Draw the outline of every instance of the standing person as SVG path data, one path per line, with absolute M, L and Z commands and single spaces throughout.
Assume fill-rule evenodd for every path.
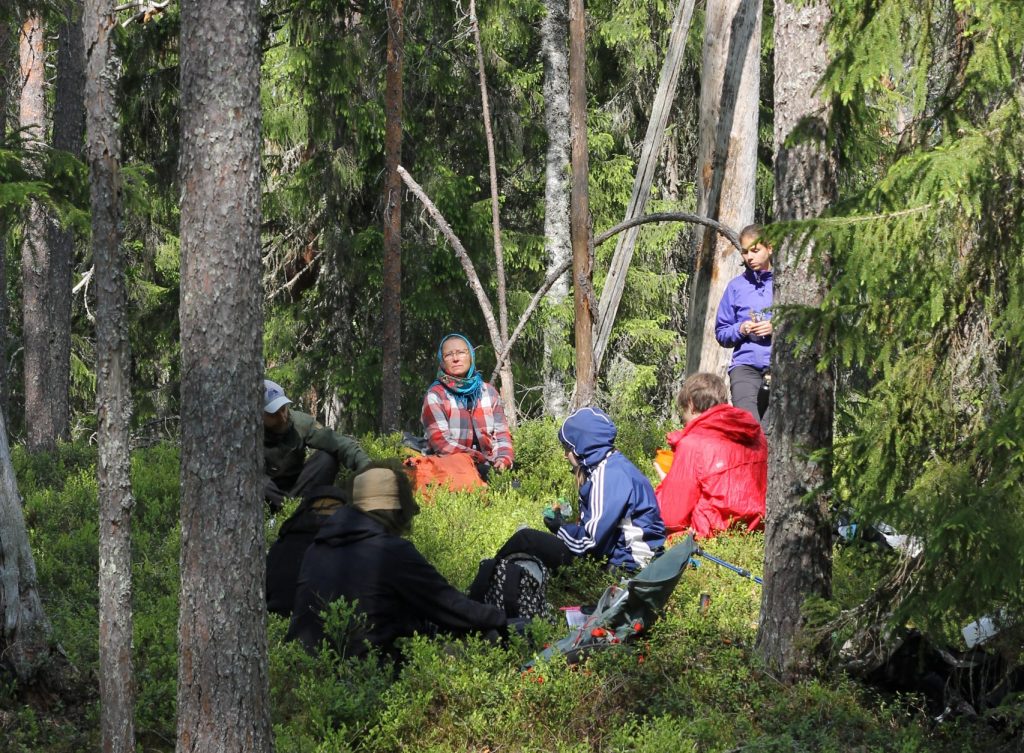
M 763 229 L 760 225 L 752 224 L 741 230 L 740 241 L 745 271 L 729 283 L 718 308 L 716 322 L 716 339 L 722 347 L 734 348 L 729 372 L 733 406 L 749 411 L 764 426 L 767 422 L 769 369 L 772 339 L 771 309 L 773 296 L 772 247 L 761 240 Z
M 750 531 L 762 525 L 766 507 L 768 445 L 761 427 L 748 411 L 729 405 L 725 382 L 715 374 L 697 373 L 686 379 L 676 399 L 685 427 L 667 434 L 667 440 L 674 453 L 671 468 L 655 491 L 664 524 L 670 533 L 692 530 L 698 538 L 711 536 L 740 522 Z
M 495 388 L 484 380 L 476 369 L 474 349 L 468 339 L 460 334 L 450 334 L 441 341 L 437 354 L 438 368 L 436 379 L 427 390 L 423 403 L 421 418 L 430 452 L 437 455 L 468 454 L 475 463 L 482 478 L 486 480 L 489 470 L 502 470 L 510 468 L 514 460 L 514 452 L 511 435 L 500 396 Z
M 350 655 L 365 655 L 367 642 L 393 658 L 399 658 L 396 640 L 417 633 L 431 635 L 440 630 L 455 634 L 504 628 L 507 622 L 504 610 L 472 600 L 449 584 L 404 535 L 410 530 L 412 518 L 419 512 L 408 478 L 403 471 L 380 464 L 363 471 L 352 480 L 352 503 L 338 509 L 320 529 L 302 561 L 288 638 L 299 640 L 310 651 L 315 651 L 325 637 L 322 608 L 342 597 L 367 619 L 349 632 L 347 645 L 336 647 Z
M 278 383 L 264 379 L 264 452 L 265 498 L 273 512 L 281 508 L 284 497 L 305 497 L 313 488 L 334 485 L 340 465 L 356 472 L 369 465 L 371 460 L 354 439 L 324 427 L 313 416 L 288 408 L 292 402 Z M 316 451 L 306 460 L 307 447 Z
M 611 418 L 598 408 L 586 407 L 573 412 L 563 423 L 558 436 L 579 485 L 579 523 L 564 521 L 559 510 L 543 520 L 551 534 L 528 528 L 517 531 L 498 552 L 498 558 L 518 552 L 535 555 L 553 570 L 579 557 L 588 556 L 606 560 L 609 566 L 634 571 L 644 568 L 664 545 L 665 531 L 650 481 L 614 445 L 617 429 Z

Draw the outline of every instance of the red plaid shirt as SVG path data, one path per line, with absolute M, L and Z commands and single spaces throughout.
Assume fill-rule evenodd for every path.
M 460 406 L 455 397 L 439 384 L 435 384 L 427 391 L 423 404 L 421 419 L 431 452 L 440 455 L 468 452 L 476 462 L 486 461 L 495 466 L 511 466 L 514 459 L 512 439 L 499 394 L 491 384 L 485 382 L 482 386 L 480 396 L 471 410 Z M 474 449 L 474 433 L 478 449 Z

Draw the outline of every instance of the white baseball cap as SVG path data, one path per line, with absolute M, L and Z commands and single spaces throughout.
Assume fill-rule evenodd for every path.
M 285 395 L 283 388 L 278 384 L 270 380 L 264 379 L 264 412 L 270 414 L 275 413 L 284 406 L 293 402 Z

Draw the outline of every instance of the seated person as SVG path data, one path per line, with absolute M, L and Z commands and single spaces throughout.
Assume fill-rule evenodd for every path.
M 684 421 L 684 428 L 667 434 L 667 441 L 675 452 L 671 468 L 655 491 L 667 530 L 672 533 L 693 530 L 698 538 L 711 536 L 737 522 L 744 523 L 750 531 L 762 525 L 766 507 L 768 445 L 759 422 L 749 411 L 729 405 L 726 385 L 719 376 L 708 373 L 697 373 L 686 379 L 676 401 Z
M 314 487 L 334 485 L 340 464 L 356 472 L 369 465 L 370 459 L 354 439 L 326 428 L 312 416 L 289 408 L 291 401 L 277 383 L 264 379 L 264 456 L 265 498 L 273 511 L 280 510 L 284 497 L 305 497 Z M 307 461 L 306 456 L 307 447 L 316 450 Z
M 276 539 L 269 549 L 266 560 L 266 595 L 268 611 L 287 617 L 291 612 L 295 597 L 296 585 L 303 556 L 324 523 L 340 507 L 349 502 L 348 493 L 333 486 L 321 486 L 311 490 L 289 518 L 282 523 Z
M 450 585 L 402 534 L 408 532 L 413 517 L 419 512 L 408 478 L 402 471 L 375 465 L 353 479 L 352 504 L 341 507 L 323 525 L 303 558 L 288 638 L 300 640 L 308 650 L 315 651 L 325 637 L 321 608 L 342 596 L 366 616 L 365 629 L 352 631 L 344 648 L 349 656 L 366 654 L 365 641 L 397 659 L 396 640 L 416 633 L 432 634 L 439 629 L 454 633 L 502 628 L 507 625 L 504 610 L 474 601 Z
M 430 453 L 441 455 L 465 453 L 471 457 L 485 480 L 490 469 L 500 470 L 512 467 L 514 455 L 511 435 L 499 394 L 491 384 L 484 382 L 476 368 L 474 349 L 466 337 L 453 333 L 442 340 L 437 353 L 439 367 L 435 380 L 428 389 L 423 402 L 421 418 Z
M 515 552 L 524 552 L 538 557 L 552 570 L 583 556 L 606 559 L 609 566 L 634 571 L 644 568 L 664 545 L 665 531 L 650 482 L 614 445 L 617 429 L 611 419 L 599 408 L 587 407 L 573 412 L 565 421 L 559 432 L 559 439 L 573 468 L 579 488 L 580 523 L 571 523 L 563 520 L 559 511 L 543 520 L 552 534 L 532 529 L 521 529 L 497 552 L 499 558 Z

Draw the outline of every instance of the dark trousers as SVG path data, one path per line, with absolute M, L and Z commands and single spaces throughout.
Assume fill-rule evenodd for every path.
M 729 373 L 732 401 L 733 406 L 749 411 L 761 424 L 763 428 L 768 423 L 768 404 L 769 392 L 764 377 L 767 370 L 745 365 L 733 367 Z
M 537 529 L 523 528 L 515 533 L 499 550 L 495 558 L 499 559 L 513 553 L 523 553 L 535 556 L 542 561 L 549 570 L 555 571 L 561 566 L 570 564 L 576 558 L 561 539 L 554 535 Z
M 336 459 L 327 452 L 317 450 L 306 461 L 297 477 L 284 477 L 272 478 L 265 475 L 265 499 L 273 510 L 281 509 L 284 497 L 304 497 L 316 487 L 334 485 L 339 468 Z

